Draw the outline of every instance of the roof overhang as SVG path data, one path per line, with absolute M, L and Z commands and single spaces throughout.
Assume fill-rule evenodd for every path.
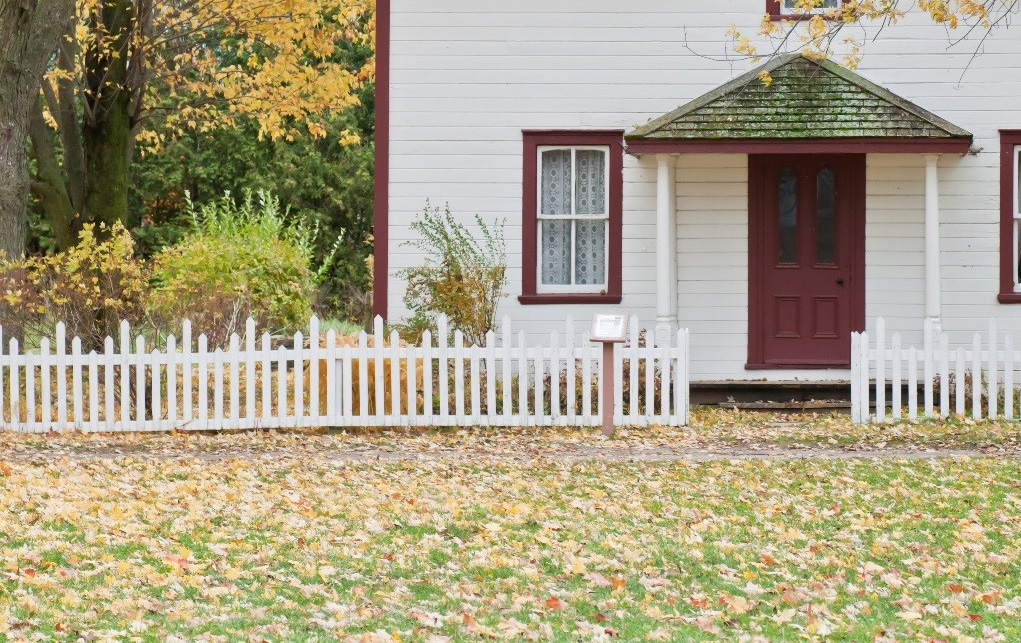
M 858 138 L 754 139 L 643 139 L 627 137 L 626 142 L 626 153 L 638 156 L 649 154 L 715 153 L 756 154 L 795 153 L 910 153 L 933 154 L 966 154 L 972 143 L 972 138 L 923 139 L 897 138 Z
M 828 60 L 815 60 L 796 53 L 778 57 L 671 111 L 636 128 L 625 136 L 628 153 L 635 155 L 683 153 L 967 153 L 974 137 L 969 132 L 904 98 Z

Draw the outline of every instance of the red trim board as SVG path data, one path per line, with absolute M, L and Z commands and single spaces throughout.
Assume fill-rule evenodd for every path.
M 390 115 L 390 36 L 391 0 L 376 0 L 376 27 L 375 42 L 376 50 L 374 168 L 373 258 L 373 314 L 387 318 L 387 308 L 389 265 L 388 247 L 389 201 L 389 163 L 390 141 L 389 125 Z

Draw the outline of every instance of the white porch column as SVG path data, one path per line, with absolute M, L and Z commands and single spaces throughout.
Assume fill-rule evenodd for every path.
M 677 241 L 676 218 L 676 194 L 674 157 L 661 153 L 657 158 L 657 223 L 656 227 L 657 303 L 657 316 L 656 321 L 658 327 L 675 326 L 677 319 L 677 268 L 676 245 Z
M 929 153 L 925 158 L 926 165 L 925 176 L 925 314 L 937 330 L 941 328 L 941 299 L 939 238 L 938 155 Z

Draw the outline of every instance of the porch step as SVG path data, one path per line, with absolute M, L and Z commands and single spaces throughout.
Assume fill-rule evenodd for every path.
M 825 410 L 850 408 L 850 381 L 840 380 L 825 382 L 787 381 L 750 381 L 722 380 L 691 382 L 690 387 L 690 398 L 692 404 L 705 404 L 725 406 L 731 408 L 773 410 Z
M 840 400 L 810 400 L 806 401 L 768 402 L 749 402 L 745 403 L 729 402 L 720 402 L 719 407 L 730 408 L 741 410 L 799 411 L 821 411 L 850 410 L 851 406 L 850 401 Z

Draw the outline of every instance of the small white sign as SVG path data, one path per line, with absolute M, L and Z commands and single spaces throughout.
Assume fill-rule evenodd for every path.
M 628 322 L 626 313 L 598 313 L 593 316 L 590 339 L 597 342 L 625 342 L 627 334 L 627 324 Z

